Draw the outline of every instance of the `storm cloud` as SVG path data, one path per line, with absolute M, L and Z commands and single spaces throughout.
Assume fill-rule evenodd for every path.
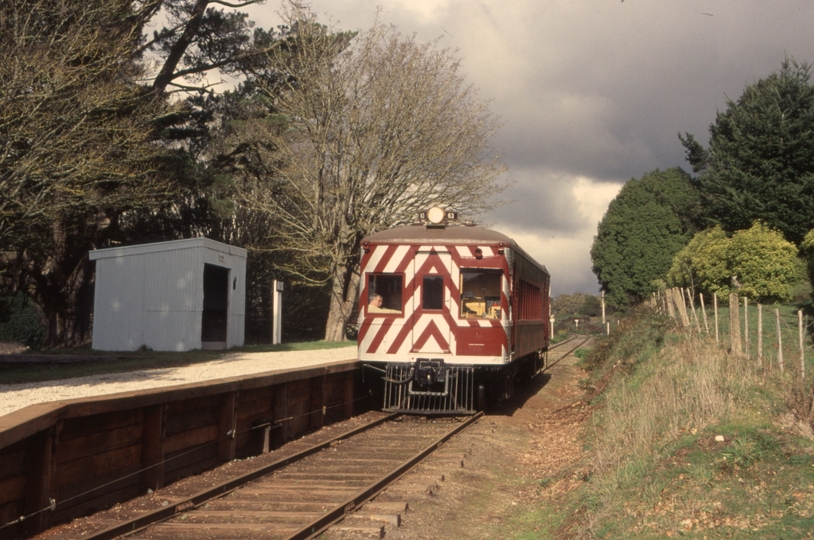
M 716 112 L 724 110 L 727 98 L 738 99 L 745 85 L 776 71 L 787 55 L 802 63 L 814 60 L 814 4 L 808 0 L 659 0 L 538 1 L 524 0 L 393 0 L 383 3 L 372 0 L 311 0 L 310 7 L 320 20 L 342 30 L 364 30 L 370 27 L 380 5 L 379 19 L 422 41 L 438 40 L 438 46 L 457 50 L 464 74 L 503 123 L 493 142 L 504 151 L 511 186 L 502 196 L 511 203 L 500 206 L 480 220 L 513 237 L 552 272 L 553 293 L 596 292 L 599 288 L 590 268 L 590 247 L 599 220 L 624 182 L 656 168 L 665 169 L 678 166 L 688 169 L 677 133 L 691 132 L 704 144 Z M 279 25 L 278 5 L 273 1 L 246 9 L 261 26 Z

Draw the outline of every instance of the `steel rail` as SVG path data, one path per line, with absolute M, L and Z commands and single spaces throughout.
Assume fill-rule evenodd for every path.
M 124 535 L 128 535 L 141 531 L 153 524 L 173 517 L 182 512 L 199 506 L 215 498 L 220 497 L 233 490 L 247 483 L 291 464 L 331 446 L 337 442 L 351 437 L 393 419 L 400 415 L 396 413 L 380 418 L 354 429 L 341 434 L 329 440 L 305 449 L 297 453 L 229 480 L 165 507 L 84 537 L 89 540 L 111 540 Z
M 586 336 L 584 340 L 574 347 L 568 351 L 555 361 L 547 365 L 544 370 L 541 370 L 538 374 L 548 370 L 548 369 L 556 364 L 563 359 L 576 350 L 588 341 L 590 340 L 590 336 Z
M 484 412 L 479 412 L 467 419 L 397 467 L 385 476 L 370 485 L 332 510 L 303 527 L 292 535 L 288 536 L 285 540 L 308 540 L 320 534 L 332 525 L 343 518 L 361 504 L 372 498 L 393 482 L 404 474 L 434 451 L 442 444 L 461 431 L 476 421 L 482 416 Z

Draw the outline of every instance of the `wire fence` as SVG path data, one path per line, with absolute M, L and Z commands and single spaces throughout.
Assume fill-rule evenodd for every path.
M 773 304 L 766 305 L 752 302 L 734 293 L 723 299 L 715 295 L 693 294 L 690 289 L 672 288 L 653 294 L 650 300 L 651 307 L 674 318 L 689 331 L 711 336 L 721 347 L 755 361 L 761 369 L 785 371 L 792 370 L 804 378 L 807 372 L 812 373 L 814 358 L 814 320 L 795 305 Z

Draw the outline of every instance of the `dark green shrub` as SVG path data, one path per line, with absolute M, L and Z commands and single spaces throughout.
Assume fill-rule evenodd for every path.
M 0 324 L 0 342 L 11 343 L 19 343 L 32 348 L 40 347 L 44 343 L 46 336 L 46 329 L 36 308 L 22 293 L 7 299 L 8 305 L 8 319 Z

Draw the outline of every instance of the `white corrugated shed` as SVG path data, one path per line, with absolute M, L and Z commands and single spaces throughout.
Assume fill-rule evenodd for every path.
M 182 351 L 205 348 L 232 348 L 244 344 L 246 250 L 204 238 L 181 240 L 95 250 L 90 252 L 90 260 L 96 260 L 96 273 L 93 330 L 93 349 L 115 351 L 136 350 L 143 346 L 158 351 Z

